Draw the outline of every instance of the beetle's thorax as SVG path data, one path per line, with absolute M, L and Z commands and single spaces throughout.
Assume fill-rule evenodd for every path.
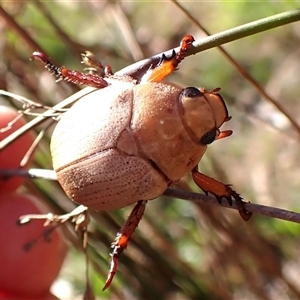
M 137 141 L 140 151 L 158 167 L 171 181 L 175 181 L 179 179 L 191 170 L 199 161 L 206 150 L 206 146 L 196 143 L 191 136 L 184 125 L 181 118 L 182 106 L 179 100 L 179 96 L 182 90 L 180 86 L 169 83 L 153 83 L 138 85 L 134 88 L 133 113 L 130 127 Z

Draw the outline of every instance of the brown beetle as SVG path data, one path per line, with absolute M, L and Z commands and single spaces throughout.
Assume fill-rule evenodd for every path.
M 183 59 L 188 48 L 192 46 L 194 39 L 190 34 L 182 40 L 179 53 L 167 58 L 163 55 L 159 64 L 148 71 L 140 81 L 134 78 L 112 76 L 110 69 L 104 73 L 104 77 L 96 74 L 87 74 L 56 67 L 40 52 L 33 53 L 33 57 L 42 60 L 48 69 L 60 78 L 71 82 L 93 86 L 100 89 L 79 100 L 61 119 L 54 130 L 51 142 L 51 150 L 54 170 L 56 171 L 58 180 L 67 195 L 76 202 L 97 210 L 108 210 L 117 209 L 138 202 L 115 241 L 109 275 L 104 289 L 108 287 L 116 271 L 119 256 L 126 246 L 144 211 L 147 200 L 153 199 L 161 195 L 166 189 L 185 175 L 191 171 L 195 181 L 206 193 L 211 192 L 220 200 L 224 197 L 230 201 L 233 196 L 241 206 L 240 213 L 244 219 L 249 219 L 251 214 L 244 210 L 240 196 L 228 186 L 199 172 L 197 166 L 208 145 L 217 139 L 231 135 L 232 131 L 219 131 L 222 124 L 230 119 L 226 106 L 221 96 L 217 93 L 219 89 L 210 92 L 204 89 L 193 87 L 183 88 L 174 84 L 161 81 L 174 70 Z M 85 60 L 89 65 L 89 57 L 85 56 Z M 83 117 L 85 122 L 78 122 Z

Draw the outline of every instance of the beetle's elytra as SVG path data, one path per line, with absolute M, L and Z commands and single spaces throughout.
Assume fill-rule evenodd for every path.
M 206 149 L 206 144 L 211 143 L 216 137 L 219 128 L 228 117 L 226 107 L 221 97 L 217 94 L 206 92 L 194 92 L 192 88 L 184 89 L 174 84 L 157 82 L 140 84 L 136 85 L 128 82 L 119 82 L 86 96 L 76 103 L 63 117 L 54 130 L 51 142 L 51 149 L 54 169 L 57 173 L 58 179 L 68 196 L 77 202 L 98 210 L 117 209 L 141 200 L 147 200 L 155 198 L 162 194 L 169 185 L 178 180 L 193 169 L 199 162 Z M 211 137 L 205 139 L 208 133 Z
M 169 58 L 163 55 L 160 62 L 146 72 L 142 78 L 133 78 L 114 76 L 109 67 L 104 68 L 89 51 L 83 55 L 84 63 L 88 65 L 90 70 L 96 70 L 99 74 L 83 73 L 54 66 L 42 52 L 34 52 L 32 56 L 42 61 L 49 70 L 60 79 L 95 87 L 99 89 L 79 100 L 61 119 L 54 130 L 51 142 L 51 150 L 54 170 L 56 171 L 59 182 L 69 197 L 76 202 L 97 210 L 106 210 L 117 209 L 137 202 L 128 219 L 116 238 L 113 247 L 110 269 L 104 289 L 109 286 L 116 272 L 119 256 L 126 247 L 143 214 L 147 201 L 156 198 L 175 182 L 191 171 L 196 184 L 206 192 L 212 192 L 220 202 L 223 197 L 230 202 L 235 199 L 242 217 L 247 221 L 252 215 L 244 209 L 241 197 L 228 186 L 199 172 L 197 166 L 208 145 L 215 140 L 231 135 L 232 130 L 220 131 L 222 124 L 230 119 L 225 103 L 216 89 L 210 92 L 202 88 L 191 87 L 183 88 L 172 83 L 161 82 L 165 77 L 174 71 L 185 56 L 186 52 L 192 45 L 194 38 L 188 34 L 181 42 L 180 50 Z

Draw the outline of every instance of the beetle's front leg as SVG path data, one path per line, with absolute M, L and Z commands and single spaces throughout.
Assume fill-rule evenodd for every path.
M 176 54 L 174 49 L 172 56 L 168 58 L 163 54 L 161 59 L 159 63 L 155 66 L 147 71 L 147 73 L 142 77 L 141 82 L 141 83 L 150 82 L 159 82 L 161 81 L 175 70 L 183 59 L 185 58 L 187 50 L 192 46 L 192 44 L 195 40 L 193 36 L 191 35 L 186 35 L 182 40 L 180 44 L 180 48 L 178 53 Z
M 209 192 L 213 194 L 221 205 L 222 198 L 226 198 L 230 205 L 232 205 L 232 198 L 235 199 L 240 216 L 247 222 L 251 217 L 252 213 L 246 210 L 244 206 L 242 199 L 238 193 L 233 190 L 230 186 L 216 180 L 200 172 L 195 168 L 192 172 L 193 179 L 196 184 L 207 194 Z
M 107 289 L 110 285 L 112 281 L 117 270 L 118 262 L 119 257 L 126 247 L 133 233 L 137 227 L 144 213 L 147 202 L 146 200 L 142 200 L 137 203 L 130 214 L 126 222 L 117 235 L 112 245 L 113 250 L 111 255 L 110 268 L 105 285 L 104 284 L 103 290 Z

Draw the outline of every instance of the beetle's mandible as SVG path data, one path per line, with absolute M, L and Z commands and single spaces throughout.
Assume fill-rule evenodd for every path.
M 89 85 L 100 89 L 80 99 L 61 119 L 54 130 L 51 142 L 51 151 L 54 169 L 57 174 L 58 180 L 67 195 L 76 202 L 97 210 L 108 210 L 117 209 L 138 202 L 125 225 L 117 236 L 114 246 L 110 271 L 105 288 L 109 286 L 116 271 L 118 259 L 143 214 L 147 200 L 153 199 L 161 195 L 166 189 L 191 171 L 195 181 L 204 191 L 212 193 L 220 200 L 225 197 L 229 202 L 233 198 L 238 202 L 243 219 L 249 219 L 251 214 L 244 210 L 240 196 L 228 186 L 199 172 L 197 166 L 209 144 L 218 139 L 231 135 L 231 130 L 219 131 L 222 124 L 230 119 L 225 103 L 217 90 L 209 91 L 202 88 L 191 87 L 183 88 L 175 84 L 161 81 L 173 71 L 184 58 L 186 52 L 195 39 L 189 35 L 181 40 L 180 51 L 167 58 L 164 54 L 159 63 L 147 71 L 141 79 L 114 76 L 109 68 L 101 69 L 103 74 L 90 73 L 86 74 L 53 65 L 42 52 L 34 52 L 33 57 L 42 60 L 48 69 L 60 78 L 75 83 Z M 88 56 L 84 56 L 84 62 L 91 67 L 95 67 L 95 59 L 90 60 Z

